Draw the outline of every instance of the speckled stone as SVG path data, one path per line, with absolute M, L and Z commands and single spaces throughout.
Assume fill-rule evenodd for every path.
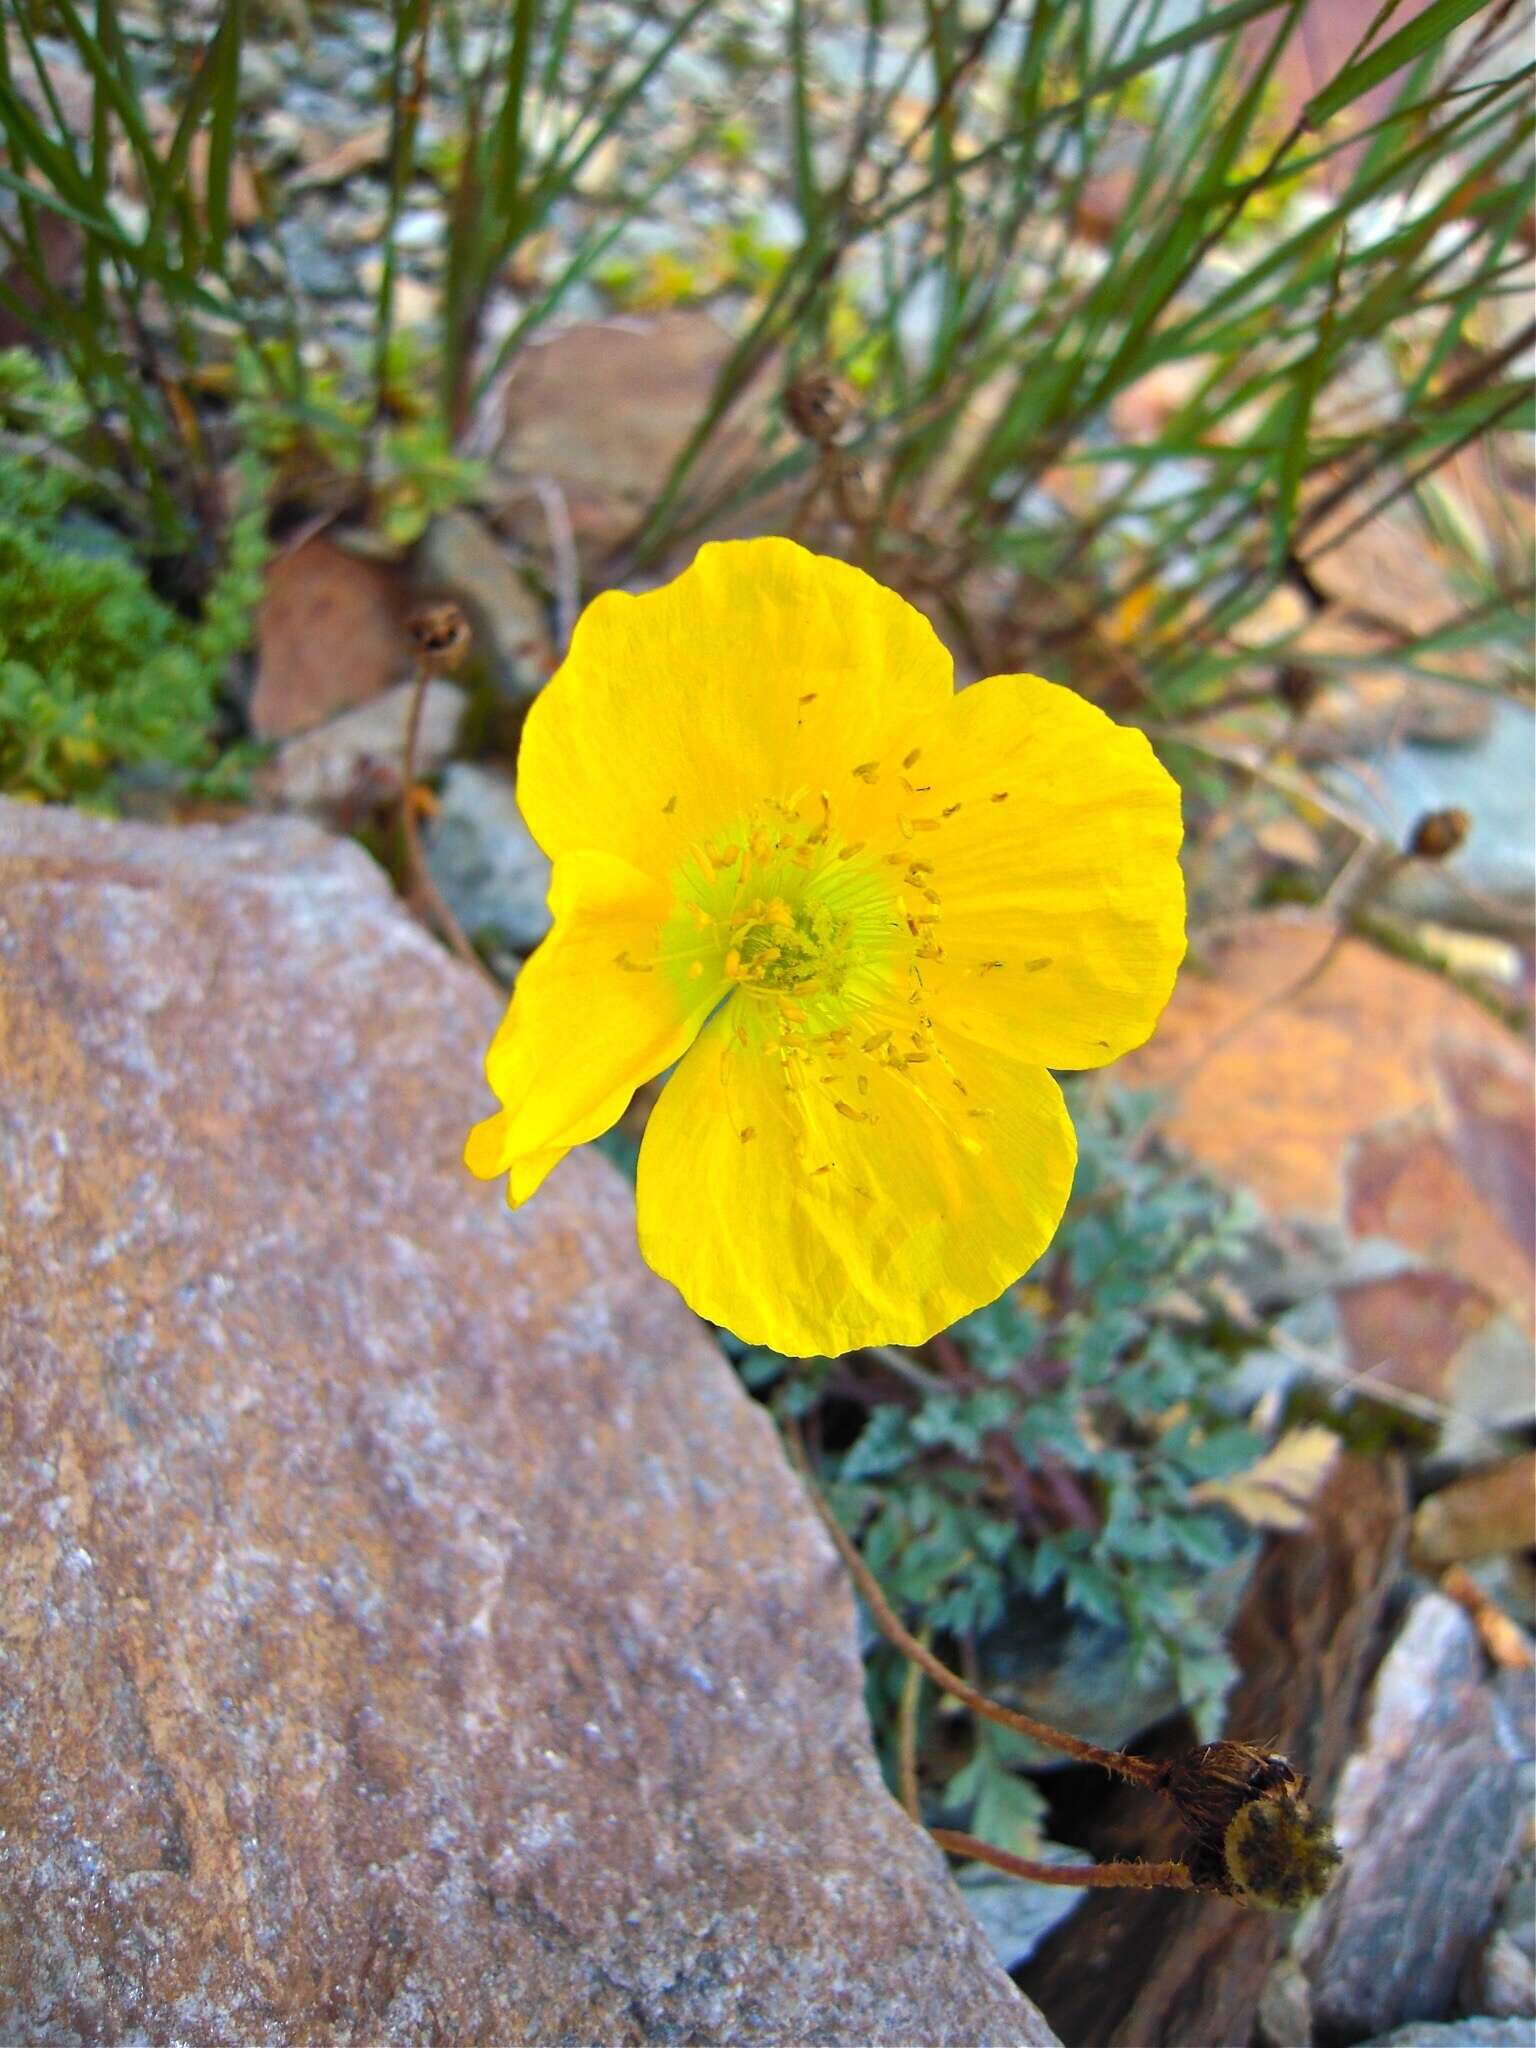
M 629 1191 L 600 1158 L 574 1157 L 517 1217 L 458 1165 L 495 1000 L 411 923 L 365 855 L 292 818 L 166 831 L 0 804 L 0 2041 L 42 2048 L 129 2042 L 197 2048 L 670 2042 L 1048 2044 L 1056 2038 L 993 1963 L 939 1858 L 883 1791 L 868 1741 L 849 1594 L 770 1430 L 676 1298 L 636 1258 Z

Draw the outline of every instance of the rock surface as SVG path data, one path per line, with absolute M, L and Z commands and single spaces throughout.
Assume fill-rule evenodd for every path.
M 448 767 L 426 841 L 426 855 L 431 875 L 464 930 L 475 943 L 526 956 L 550 930 L 552 919 L 547 900 L 551 876 L 551 861 L 533 839 L 518 809 L 514 785 L 507 776 L 471 763 L 455 762 Z
M 1410 2021 L 1437 2021 L 1451 2011 L 1458 1975 L 1490 1921 L 1500 1884 L 1519 1843 L 1525 1815 L 1520 1793 L 1521 1738 L 1486 1677 L 1483 1652 L 1471 1620 L 1457 1604 L 1434 1592 L 1418 1600 L 1376 1677 L 1364 1740 L 1342 1778 L 1333 1815 L 1345 1867 L 1308 1930 L 1301 1957 L 1312 1984 L 1315 2025 L 1323 2041 L 1356 2040 Z
M 770 1430 L 681 1305 L 637 1261 L 630 1194 L 601 1159 L 577 1156 L 515 1217 L 458 1165 L 496 1001 L 411 924 L 365 856 L 292 819 L 172 832 L 0 804 L 0 1555 L 0 2040 L 41 2048 L 176 2041 L 204 2048 L 510 2048 L 518 2042 L 1049 2043 L 1055 2038 L 994 1965 L 941 1863 L 882 1788 L 867 1736 L 849 1594 Z
M 1343 1369 L 1481 1425 L 1518 1425 L 1532 1414 L 1533 1247 L 1536 1243 L 1532 1062 L 1519 1039 L 1443 978 L 1350 937 L 1329 954 L 1333 927 L 1311 917 L 1273 914 L 1237 920 L 1190 962 L 1153 1040 L 1119 1069 L 1127 1084 L 1172 1090 L 1166 1133 L 1201 1164 L 1260 1199 L 1276 1232 L 1338 1295 L 1331 1307 Z
M 395 799 L 400 794 L 414 682 L 404 682 L 374 700 L 344 712 L 321 727 L 293 736 L 258 773 L 257 782 L 264 796 L 281 808 L 303 811 L 326 819 L 355 806 L 362 810 Z M 427 683 L 419 719 L 414 764 L 417 779 L 439 772 L 455 748 L 466 708 L 464 692 L 440 677 Z
M 507 505 L 507 519 L 536 546 L 547 546 L 544 515 L 527 490 L 528 479 L 550 478 L 563 493 L 582 558 L 596 564 L 626 540 L 658 492 L 709 400 L 715 380 L 730 352 L 730 338 L 713 316 L 681 309 L 652 316 L 583 323 L 523 349 L 508 389 L 504 436 L 495 465 L 520 494 Z M 689 491 L 709 495 L 764 464 L 761 448 L 772 430 L 761 394 L 772 386 L 764 377 L 744 398 L 689 482 Z
M 388 566 L 360 557 L 318 536 L 273 561 L 256 621 L 257 675 L 248 713 L 253 734 L 261 740 L 283 739 L 308 730 L 378 695 L 410 673 L 411 659 L 403 624 L 408 605 L 401 578 Z
M 512 703 L 526 704 L 538 693 L 555 662 L 542 603 L 517 570 L 502 543 L 472 512 L 458 508 L 436 516 L 421 538 L 412 565 L 413 584 L 424 600 L 448 599 L 461 605 L 474 632 L 475 654 L 482 657 L 498 694 Z

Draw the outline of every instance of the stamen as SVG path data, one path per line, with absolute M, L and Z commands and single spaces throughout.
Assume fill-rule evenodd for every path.
M 954 804 L 944 808 L 941 814 L 945 819 L 954 816 L 963 806 L 958 802 Z
M 913 831 L 932 831 L 940 829 L 940 819 L 924 817 L 913 818 L 911 822 Z
M 903 757 L 902 766 L 905 770 L 914 766 L 920 757 L 921 748 L 914 748 Z
M 675 791 L 662 807 L 662 815 L 669 815 L 675 812 L 678 799 Z
M 871 785 L 877 780 L 879 769 L 878 761 L 873 760 L 855 766 L 851 771 L 853 775 Z
M 864 1122 L 870 1121 L 868 1113 L 855 1108 L 839 1098 L 835 1100 L 833 1106 L 836 1111 L 846 1119 L 853 1121 Z
M 999 803 L 1008 799 L 1009 794 L 1008 790 L 992 793 L 990 800 L 995 803 Z
M 704 965 L 702 961 L 696 960 L 688 968 L 687 973 L 689 980 L 698 980 L 704 975 Z
M 841 861 L 846 861 L 865 849 L 867 841 L 858 841 L 845 846 L 838 852 L 836 858 Z
M 810 704 L 817 700 L 818 692 L 810 692 L 801 696 L 798 701 L 802 706 Z
M 741 1127 L 739 1134 L 740 1142 L 744 1145 L 754 1139 L 756 1135 L 755 1127 L 751 1126 Z
M 980 964 L 977 971 L 980 976 L 984 976 L 991 972 L 1003 969 L 1005 964 L 1002 960 L 994 959 L 985 961 Z
M 650 963 L 642 963 L 634 961 L 626 949 L 615 956 L 615 964 L 626 971 L 635 972 L 650 972 L 654 969 Z

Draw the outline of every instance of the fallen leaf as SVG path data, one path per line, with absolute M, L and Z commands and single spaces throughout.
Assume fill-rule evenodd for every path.
M 1307 1425 L 1288 1432 L 1252 1468 L 1224 1479 L 1204 1481 L 1191 1489 L 1191 1500 L 1224 1505 L 1253 1527 L 1295 1533 L 1309 1525 L 1308 1509 L 1340 1451 L 1339 1438 L 1323 1425 Z

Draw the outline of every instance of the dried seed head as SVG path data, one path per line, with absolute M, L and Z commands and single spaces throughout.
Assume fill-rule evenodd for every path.
M 1225 1866 L 1232 1892 L 1246 1903 L 1279 1911 L 1298 1912 L 1325 1894 L 1343 1858 L 1326 1823 L 1303 1800 L 1283 1795 L 1251 1802 L 1240 1810 L 1228 1827 L 1224 1844 Z
M 852 391 L 843 381 L 825 371 L 809 370 L 792 380 L 783 393 L 782 403 L 785 414 L 794 430 L 804 438 L 822 447 L 832 444 L 854 416 L 856 405 Z
M 1184 1859 L 1196 1879 L 1251 1904 L 1295 1911 L 1323 1893 L 1341 1859 L 1328 1828 L 1306 1804 L 1307 1783 L 1286 1758 L 1240 1742 L 1220 1742 L 1193 1749 L 1165 1767 L 1161 1787 L 1176 1807 L 1195 1838 Z
M 1321 684 L 1316 672 L 1298 665 L 1287 665 L 1281 669 L 1275 680 L 1274 688 L 1277 696 L 1298 718 L 1309 709 L 1319 694 Z
M 1466 839 L 1471 827 L 1471 820 L 1467 812 L 1455 807 L 1427 813 L 1418 821 L 1408 839 L 1405 850 L 1410 857 L 1441 861 L 1456 852 Z
M 460 608 L 450 601 L 421 606 L 407 619 L 407 631 L 422 665 L 430 674 L 447 674 L 456 670 L 467 656 L 472 644 L 472 632 Z

